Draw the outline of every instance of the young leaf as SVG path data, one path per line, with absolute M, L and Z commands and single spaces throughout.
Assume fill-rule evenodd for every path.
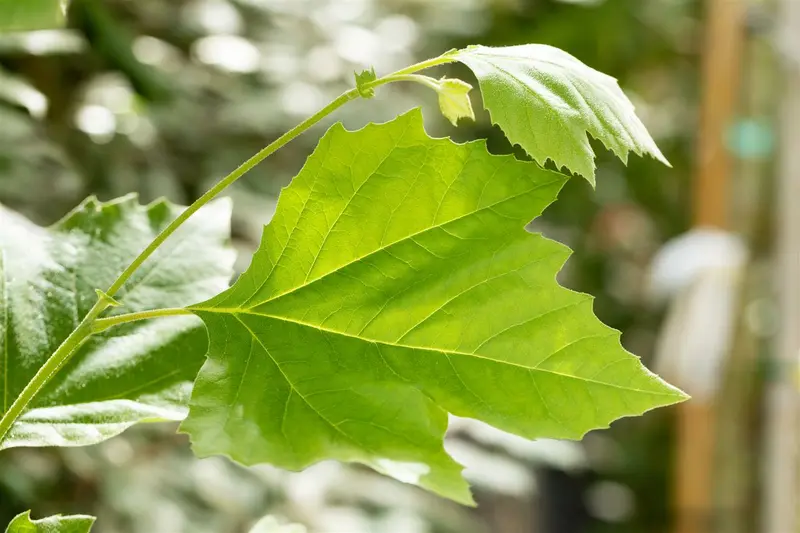
M 198 375 L 183 430 L 191 435 L 197 455 L 224 454 L 246 464 L 268 462 L 287 469 L 300 469 L 323 459 L 361 462 L 405 482 L 415 483 L 463 503 L 472 501 L 461 468 L 442 448 L 449 413 L 481 420 L 524 437 L 577 438 L 618 418 L 681 401 L 685 396 L 650 373 L 620 345 L 619 334 L 594 318 L 591 297 L 560 288 L 554 277 L 570 253 L 566 247 L 523 228 L 554 200 L 566 177 L 512 157 L 489 155 L 482 141 L 460 145 L 426 136 L 418 109 L 389 122 L 349 133 L 339 124 L 330 129 L 293 183 L 285 189 L 250 267 L 228 291 L 192 308 L 206 323 L 210 337 L 209 358 Z
M 472 89 L 471 85 L 459 79 L 453 79 L 445 78 L 437 82 L 439 87 L 438 92 L 440 109 L 443 115 L 455 126 L 460 118 L 467 118 L 471 120 L 475 119 L 469 94 Z
M 59 515 L 45 518 L 40 520 L 32 520 L 30 517 L 30 510 L 15 517 L 7 527 L 6 533 L 89 533 L 95 520 L 94 517 L 84 515 L 64 516 Z
M 375 89 L 366 85 L 378 79 L 373 66 L 370 69 L 355 73 L 356 88 L 361 97 L 367 99 L 373 98 L 375 94 Z
M 74 328 L 98 298 L 95 288 L 106 288 L 161 229 L 178 215 L 181 209 L 164 201 L 141 207 L 133 195 L 107 204 L 90 199 L 54 226 L 45 229 L 0 206 L 0 400 L 0 412 L 5 412 L 33 375 Z M 193 316 L 184 316 L 127 324 L 93 336 L 35 399 L 32 408 L 19 419 L 1 444 L 0 449 L 18 446 L 71 446 L 92 444 L 111 437 L 137 422 L 183 419 L 191 385 L 207 347 L 207 337 L 201 322 Z M 116 297 L 125 307 L 115 308 L 114 313 L 133 312 L 165 307 L 179 307 L 213 295 L 227 287 L 232 274 L 233 252 L 225 245 L 229 237 L 230 202 L 222 200 L 211 204 L 198 213 L 128 281 Z
M 0 31 L 20 31 L 52 28 L 62 26 L 64 22 L 67 0 L 0 0 Z
M 541 165 L 549 158 L 560 168 L 564 167 L 584 177 L 594 185 L 595 156 L 587 137 L 587 132 L 600 141 L 626 163 L 629 150 L 639 155 L 648 154 L 668 165 L 666 160 L 635 113 L 634 107 L 619 87 L 615 79 L 591 68 L 560 49 L 545 45 L 528 45 L 494 48 L 482 46 L 472 46 L 454 53 L 454 58 L 468 66 L 479 80 L 485 106 L 494 122 L 502 128 L 512 143 L 518 144 Z

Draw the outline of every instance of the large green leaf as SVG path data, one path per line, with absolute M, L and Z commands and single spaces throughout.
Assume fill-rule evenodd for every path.
M 0 31 L 18 31 L 44 29 L 62 26 L 64 22 L 67 0 L 0 0 Z
M 468 66 L 478 77 L 485 105 L 494 123 L 498 124 L 513 143 L 518 144 L 542 165 L 550 158 L 559 168 L 565 167 L 594 183 L 595 156 L 587 136 L 587 132 L 600 141 L 626 163 L 630 150 L 639 155 L 649 154 L 666 164 L 666 160 L 635 113 L 633 106 L 613 78 L 589 67 L 560 49 L 545 45 L 528 45 L 494 48 L 482 46 L 473 46 L 455 53 L 454 58 Z
M 658 379 L 621 347 L 618 334 L 593 316 L 591 297 L 561 288 L 554 277 L 570 253 L 566 247 L 523 228 L 555 198 L 566 177 L 509 156 L 491 156 L 481 141 L 462 145 L 427 136 L 417 109 L 386 124 L 349 133 L 339 124 L 330 129 L 293 183 L 284 192 L 250 267 L 228 292 L 191 308 L 206 322 L 210 337 L 209 358 L 198 376 L 183 431 L 190 433 L 198 455 L 225 454 L 246 464 L 265 462 L 297 470 L 324 459 L 355 461 L 462 502 L 472 501 L 460 468 L 442 449 L 448 414 L 476 418 L 524 437 L 577 438 L 616 419 L 683 400 L 683 394 Z
M 95 288 L 106 288 L 161 229 L 178 215 L 180 208 L 163 201 L 141 207 L 135 197 L 131 196 L 106 204 L 90 198 L 55 226 L 45 229 L 0 206 L 0 412 L 5 412 L 32 376 L 73 329 L 96 301 Z M 207 335 L 197 317 L 185 316 L 129 324 L 95 335 L 35 399 L 33 407 L 16 422 L 0 449 L 18 446 L 70 446 L 92 444 L 117 434 L 136 422 L 183 419 L 191 385 L 207 348 Z M 164 307 L 178 307 L 216 294 L 227 287 L 232 273 L 233 252 L 225 246 L 229 237 L 230 201 L 218 201 L 201 210 L 146 263 L 117 294 L 126 306 L 117 312 L 132 312 Z
M 95 520 L 94 517 L 82 515 L 68 516 L 55 516 L 49 517 L 39 520 L 32 520 L 30 517 L 30 510 L 15 517 L 6 529 L 6 533 L 89 533 Z

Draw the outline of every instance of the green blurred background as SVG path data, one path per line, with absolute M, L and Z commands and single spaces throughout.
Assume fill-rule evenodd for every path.
M 560 278 L 566 286 L 596 295 L 595 312 L 608 324 L 623 331 L 624 346 L 651 363 L 664 309 L 648 298 L 648 266 L 660 245 L 691 227 L 691 191 L 700 95 L 700 61 L 703 44 L 703 2 L 692 0 L 72 0 L 66 29 L 0 35 L 0 202 L 45 225 L 54 222 L 90 193 L 106 200 L 135 190 L 145 202 L 163 196 L 186 205 L 246 158 L 350 86 L 354 71 L 373 65 L 380 74 L 466 44 L 499 45 L 545 43 L 561 47 L 589 65 L 618 78 L 673 168 L 633 157 L 627 168 L 598 145 L 597 191 L 580 179 L 573 179 L 535 227 L 576 250 Z M 264 513 L 305 524 L 312 533 L 380 533 L 657 533 L 670 530 L 674 409 L 666 409 L 590 434 L 582 443 L 541 441 L 532 444 L 469 421 L 454 421 L 447 448 L 464 464 L 477 492 L 478 509 L 464 509 L 361 468 L 325 463 L 297 475 L 266 467 L 245 469 L 221 458 L 195 460 L 184 436 L 175 435 L 173 426 L 136 428 L 97 447 L 59 450 L 17 449 L 0 453 L 0 525 L 31 507 L 36 517 L 56 513 L 96 514 L 98 533 L 242 533 Z M 300 167 L 324 129 L 319 126 L 240 180 L 230 193 L 235 202 L 234 238 L 243 268 L 275 206 L 276 196 Z M 336 114 L 349 128 L 384 119 L 422 104 L 429 133 L 461 140 L 486 137 L 493 152 L 514 150 L 481 110 L 476 123 L 453 128 L 437 114 L 435 97 L 421 88 L 395 85 L 380 90 L 376 99 L 356 102 Z M 763 144 L 770 142 L 771 108 L 743 98 L 741 126 Z M 761 10 L 750 14 L 747 37 L 759 54 Z M 472 79 L 466 69 L 450 66 L 439 70 Z M 754 69 L 771 69 L 765 62 L 742 59 Z M 758 194 L 744 200 L 757 213 Z M 758 162 L 762 152 L 737 156 Z M 750 176 L 763 181 L 760 162 Z

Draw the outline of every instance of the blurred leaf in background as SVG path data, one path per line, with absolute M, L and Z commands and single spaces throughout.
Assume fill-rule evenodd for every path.
M 1 332 L 6 365 L 0 393 L 3 414 L 11 409 L 11 403 L 51 356 L 53 347 L 62 343 L 97 301 L 96 287 L 110 285 L 116 277 L 157 234 L 184 210 L 164 200 L 142 207 L 134 194 L 104 204 L 90 197 L 57 224 L 45 230 L 0 205 L 0 278 L 4 280 L 0 311 L 5 319 Z M 132 324 L 95 336 L 77 350 L 56 378 L 43 388 L 0 445 L 0 449 L 24 446 L 77 446 L 95 444 L 112 437 L 138 422 L 179 421 L 185 417 L 189 391 L 207 349 L 207 336 L 200 322 L 189 317 L 171 317 L 145 323 Z M 205 206 L 153 255 L 119 292 L 126 298 L 126 312 L 189 305 L 201 296 L 210 297 L 225 289 L 233 274 L 233 251 L 228 247 L 231 201 L 221 198 Z M 201 254 L 185 252 L 189 250 L 203 250 Z
M 67 6 L 67 0 L 0 0 L 0 31 L 13 31 L 38 30 L 57 27 L 64 24 Z

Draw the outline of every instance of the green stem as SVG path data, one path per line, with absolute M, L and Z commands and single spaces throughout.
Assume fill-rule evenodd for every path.
M 165 240 L 196 212 L 220 193 L 269 156 L 338 108 L 359 96 L 357 90 L 350 90 L 340 96 L 315 114 L 293 128 L 243 163 L 236 169 L 216 184 L 186 209 L 166 227 L 159 234 L 122 273 L 106 292 L 107 295 L 113 297 L 130 277 L 155 251 Z
M 359 97 L 358 89 L 351 89 L 338 97 L 322 109 L 287 132 L 263 149 L 242 164 L 193 203 L 166 227 L 139 255 L 122 273 L 106 292 L 109 297 L 113 297 L 131 276 L 155 251 L 159 246 L 191 216 L 216 196 L 273 153 L 306 131 L 327 116 L 348 102 Z M 396 81 L 409 81 L 408 75 L 423 69 L 455 61 L 450 52 L 438 57 L 421 62 L 366 84 L 367 88 L 375 88 Z
M 118 324 L 162 316 L 184 315 L 191 313 L 183 309 L 162 309 L 99 319 L 100 314 L 116 302 L 113 297 L 138 268 L 155 252 L 157 248 L 197 211 L 262 161 L 342 106 L 360 96 L 358 89 L 351 89 L 338 97 L 316 113 L 287 132 L 243 163 L 194 202 L 166 227 L 158 235 L 133 261 L 104 293 L 100 290 L 98 301 L 78 326 L 62 343 L 33 377 L 0 420 L 0 443 L 4 439 L 12 426 L 36 395 L 57 373 L 77 350 L 94 334 Z M 421 81 L 409 75 L 417 71 L 454 61 L 453 53 L 449 52 L 438 57 L 421 62 L 366 84 L 369 89 L 397 81 Z
M 93 307 L 74 331 L 67 337 L 28 383 L 0 420 L 0 442 L 2 442 L 15 422 L 24 411 L 35 396 L 58 372 L 68 362 L 70 358 L 89 338 L 92 334 L 91 323 L 109 306 L 108 302 L 100 299 Z
M 393 76 L 398 76 L 415 73 L 419 71 L 456 61 L 456 54 L 458 50 L 453 49 L 437 57 L 426 60 L 397 71 L 391 74 L 381 78 L 370 84 L 373 88 L 388 82 L 382 81 Z
M 393 75 L 389 75 L 382 79 L 388 83 L 398 81 L 405 81 L 419 83 L 438 92 L 440 89 L 440 83 L 436 80 L 427 76 L 415 74 L 395 74 Z
M 99 318 L 94 321 L 91 327 L 92 334 L 101 332 L 111 327 L 122 324 L 137 321 L 160 317 L 186 315 L 193 315 L 191 311 L 181 308 L 167 308 L 119 315 L 106 318 Z

